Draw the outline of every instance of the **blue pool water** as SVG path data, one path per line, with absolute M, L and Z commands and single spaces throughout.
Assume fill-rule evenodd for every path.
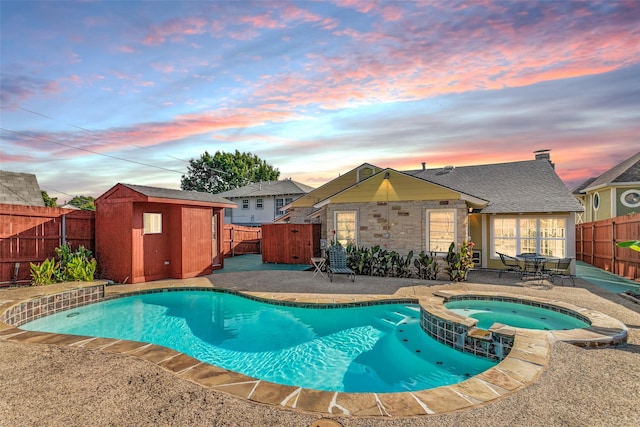
M 428 337 L 419 326 L 420 311 L 417 305 L 383 305 L 329 309 L 277 306 L 231 294 L 201 291 L 182 291 L 144 294 L 97 303 L 44 317 L 20 326 L 27 330 L 102 337 L 154 343 L 180 351 L 204 362 L 271 382 L 320 390 L 351 392 L 394 392 L 426 389 L 460 382 L 493 366 L 496 362 L 457 351 Z
M 457 314 L 479 320 L 477 328 L 488 329 L 495 323 L 500 323 L 520 328 L 544 330 L 566 330 L 590 327 L 589 324 L 575 317 L 571 316 L 548 309 L 510 302 L 483 300 L 462 300 L 445 303 L 445 307 Z

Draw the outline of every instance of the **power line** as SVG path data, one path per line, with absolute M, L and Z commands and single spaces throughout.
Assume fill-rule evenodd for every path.
M 60 120 L 38 112 L 19 106 L 17 108 L 26 112 L 32 113 L 32 114 L 46 118 L 55 121 L 60 121 Z M 68 125 L 86 132 L 94 135 L 98 133 L 98 132 L 86 128 L 72 123 L 67 123 Z M 182 162 L 189 163 L 189 161 L 176 157 L 169 155 L 166 156 Z M 133 144 L 131 145 L 138 148 L 145 149 L 152 151 L 149 148 Z
M 98 152 L 83 148 L 74 146 L 67 144 L 55 141 L 50 140 L 42 137 L 31 135 L 26 134 L 21 132 L 15 131 L 0 127 L 0 130 L 24 137 L 31 138 L 58 145 L 63 146 L 70 148 L 113 159 L 135 164 L 154 168 L 175 173 L 184 174 L 183 172 L 159 166 L 136 161 Z

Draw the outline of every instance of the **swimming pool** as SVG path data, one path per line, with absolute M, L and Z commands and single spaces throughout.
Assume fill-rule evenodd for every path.
M 455 313 L 466 317 L 470 317 L 478 320 L 477 327 L 483 329 L 488 329 L 495 323 L 500 323 L 511 326 L 521 328 L 543 330 L 565 330 L 587 328 L 591 325 L 577 316 L 569 315 L 569 310 L 564 310 L 565 313 L 545 307 L 540 304 L 534 305 L 510 301 L 500 301 L 485 299 L 463 299 L 444 303 L 445 308 Z
M 389 304 L 345 307 L 306 305 L 302 307 L 272 304 L 227 293 L 187 290 L 178 292 L 156 292 L 115 299 L 60 312 L 23 324 L 21 328 L 27 330 L 102 337 L 153 343 L 177 350 L 204 362 L 270 382 L 318 390 L 349 392 L 374 392 L 383 393 L 422 390 L 461 382 L 494 366 L 497 362 L 458 351 L 429 338 L 420 327 L 420 310 L 418 304 Z

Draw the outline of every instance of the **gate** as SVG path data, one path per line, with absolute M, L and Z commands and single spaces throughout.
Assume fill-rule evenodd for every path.
M 262 261 L 270 263 L 295 264 L 310 264 L 311 257 L 319 257 L 321 253 L 320 246 L 321 228 L 321 224 L 285 224 L 262 224 Z

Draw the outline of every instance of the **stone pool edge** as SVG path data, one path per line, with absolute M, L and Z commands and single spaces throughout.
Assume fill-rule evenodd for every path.
M 407 417 L 441 414 L 470 409 L 488 404 L 532 383 L 538 378 L 548 363 L 550 350 L 549 340 L 559 339 L 566 341 L 562 336 L 551 336 L 545 332 L 522 330 L 514 330 L 514 343 L 510 353 L 504 360 L 494 367 L 461 383 L 421 391 L 394 393 L 349 393 L 320 391 L 276 384 L 260 380 L 204 363 L 182 353 L 157 345 L 131 341 L 26 331 L 4 323 L 6 313 L 13 308 L 30 300 L 23 300 L 13 304 L 0 306 L 0 338 L 7 341 L 75 347 L 123 354 L 151 362 L 179 377 L 200 385 L 255 402 L 298 411 L 337 416 L 374 416 Z M 398 299 L 377 295 L 326 295 L 279 293 L 241 292 L 240 294 L 282 302 L 318 304 L 349 304 Z M 36 297 L 47 298 L 61 296 L 60 301 L 63 306 L 65 299 L 64 294 L 76 292 L 80 289 L 95 288 L 107 299 L 121 296 L 132 292 L 105 291 L 104 283 L 91 286 L 83 286 Z M 444 298 L 435 296 L 416 298 L 422 307 L 428 306 L 432 307 Z M 162 289 L 168 286 L 160 286 L 142 291 Z M 179 286 L 183 289 L 199 289 L 192 286 Z M 603 336 L 605 330 L 591 332 Z M 584 339 L 593 342 L 594 336 L 590 335 Z M 480 293 L 474 294 L 490 294 L 505 295 L 505 293 Z M 460 321 L 461 317 L 447 311 Z M 575 336 L 564 338 L 580 339 Z

